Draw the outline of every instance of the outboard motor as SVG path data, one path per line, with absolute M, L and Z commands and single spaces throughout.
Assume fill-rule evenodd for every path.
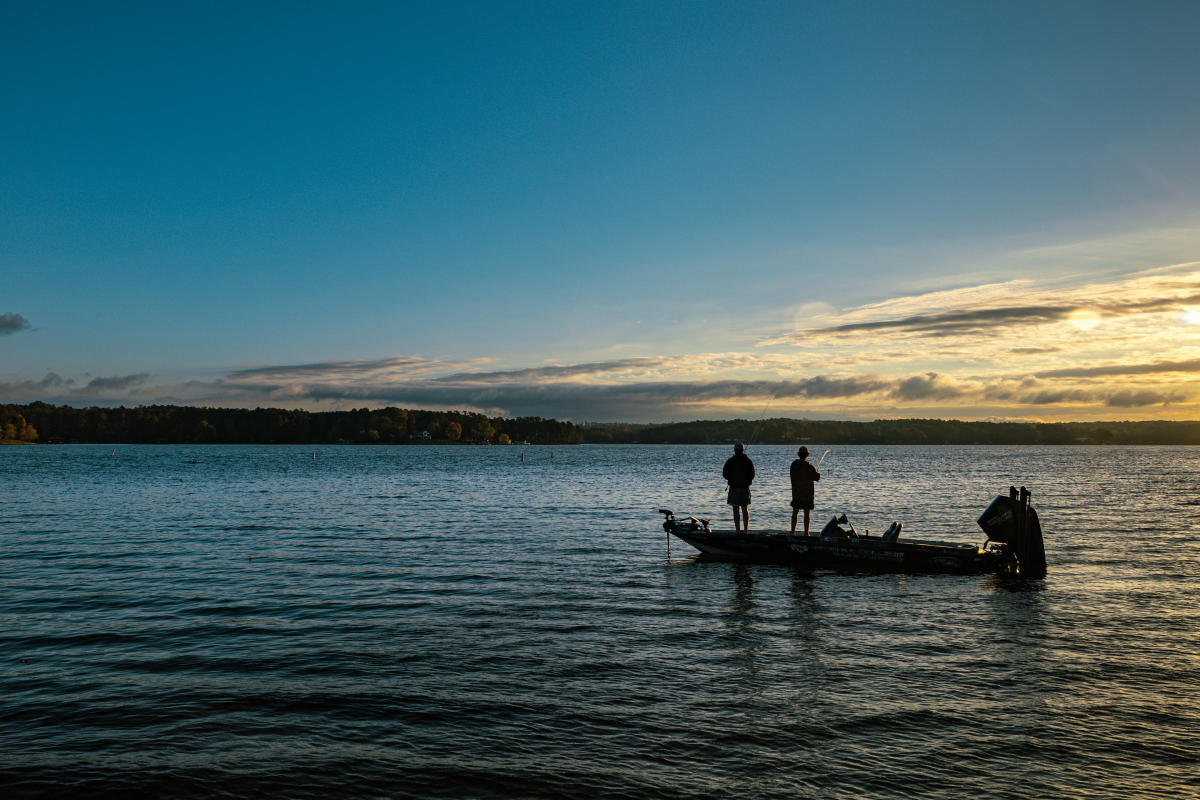
M 987 535 L 988 540 L 1008 545 L 1017 558 L 1019 572 L 1023 577 L 1040 578 L 1046 575 L 1046 565 L 1043 538 L 1036 510 L 1030 504 L 1031 493 L 1023 485 L 1019 491 L 1014 487 L 1010 487 L 1008 496 L 997 496 L 979 518 L 977 522 Z
M 977 522 L 987 535 L 988 540 L 1001 543 L 1014 543 L 1017 535 L 1017 519 L 1020 509 L 1017 499 L 1013 496 L 998 495 L 991 503 L 979 518 Z

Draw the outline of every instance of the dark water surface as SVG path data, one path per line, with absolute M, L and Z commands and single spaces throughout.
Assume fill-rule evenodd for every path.
M 0 448 L 0 787 L 5 797 L 102 795 L 340 797 L 1176 798 L 1200 793 L 1200 448 L 839 447 L 824 462 L 814 521 L 845 510 L 860 529 L 882 530 L 894 517 L 913 535 L 981 542 L 974 518 L 1010 482 L 1030 486 L 1045 528 L 1050 573 L 1042 582 L 1013 583 L 991 577 L 806 574 L 786 568 L 700 562 L 678 541 L 669 562 L 656 507 L 711 516 L 728 528 L 719 471 L 725 447 L 320 447 L 306 447 L 46 446 Z M 759 470 L 751 526 L 785 526 L 789 447 L 751 447 Z

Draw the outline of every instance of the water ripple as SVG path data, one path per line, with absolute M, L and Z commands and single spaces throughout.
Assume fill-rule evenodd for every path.
M 1039 582 L 968 576 L 849 575 L 701 561 L 676 541 L 670 561 L 654 509 L 663 504 L 720 520 L 726 515 L 719 472 L 724 447 L 592 447 L 533 449 L 461 447 L 355 448 L 267 447 L 121 447 L 0 448 L 0 477 L 10 499 L 0 523 L 0 784 L 6 797 L 257 797 L 959 798 L 964 797 L 1194 798 L 1200 795 L 1193 767 L 1200 759 L 1200 616 L 1193 587 L 1200 563 L 1194 507 L 1200 460 L 1198 448 L 838 448 L 824 466 L 815 520 L 846 510 L 862 529 L 901 519 L 916 536 L 978 543 L 972 521 L 991 496 L 1014 482 L 1032 486 L 1047 533 L 1050 574 Z M 790 448 L 754 447 L 759 473 L 751 524 L 785 525 Z

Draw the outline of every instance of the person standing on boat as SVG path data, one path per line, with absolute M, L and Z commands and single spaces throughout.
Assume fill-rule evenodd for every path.
M 790 470 L 790 477 L 792 492 L 791 535 L 796 533 L 798 513 L 801 508 L 804 512 L 804 535 L 809 536 L 810 518 L 810 512 L 814 506 L 814 483 L 820 480 L 820 475 L 815 468 L 807 460 L 809 453 L 807 447 L 801 446 L 797 452 L 798 458 L 791 463 Z
M 738 443 L 734 445 L 734 455 L 725 462 L 722 475 L 728 484 L 727 504 L 733 507 L 733 513 L 735 532 L 748 532 L 748 506 L 751 501 L 750 486 L 755 476 L 754 462 L 744 453 L 744 444 Z

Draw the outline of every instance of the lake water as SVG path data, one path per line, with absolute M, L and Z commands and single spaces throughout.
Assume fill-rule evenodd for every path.
M 336 797 L 1195 798 L 1200 789 L 1200 448 L 835 447 L 822 467 L 813 524 L 845 510 L 860 530 L 902 520 L 908 535 L 981 542 L 974 518 L 1012 483 L 1029 485 L 1045 531 L 1049 575 L 1025 584 L 988 576 L 807 574 L 784 567 L 703 562 L 678 540 L 668 556 L 658 506 L 730 525 L 719 471 L 729 448 L 703 446 L 417 447 L 81 446 L 0 447 L 0 785 L 4 796 Z M 758 469 L 750 526 L 786 526 L 790 447 L 749 447 Z

